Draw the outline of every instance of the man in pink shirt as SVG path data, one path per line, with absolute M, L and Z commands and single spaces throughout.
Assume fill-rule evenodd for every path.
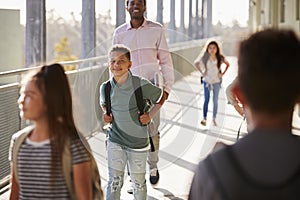
M 131 49 L 132 65 L 131 70 L 134 75 L 142 76 L 147 79 L 163 88 L 165 95 L 169 95 L 172 86 L 174 82 L 174 71 L 170 52 L 169 51 L 163 28 L 161 24 L 148 20 L 144 17 L 144 13 L 146 10 L 146 0 L 126 0 L 126 9 L 131 16 L 130 22 L 119 26 L 114 32 L 113 41 L 114 44 L 121 44 L 125 45 Z M 158 131 L 158 127 L 160 122 L 159 112 L 153 119 L 154 125 L 154 130 L 152 134 L 152 139 L 154 146 L 154 151 L 150 150 L 147 161 L 150 169 L 150 183 L 153 185 L 157 185 L 159 178 L 159 174 L 157 166 L 160 136 Z

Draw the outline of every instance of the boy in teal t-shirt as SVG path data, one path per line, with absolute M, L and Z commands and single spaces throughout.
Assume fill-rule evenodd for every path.
M 150 123 L 152 118 L 157 112 L 167 98 L 162 91 L 162 90 L 154 85 L 149 81 L 143 78 L 139 77 L 143 95 L 143 99 L 149 100 L 154 106 L 149 110 L 140 115 L 135 97 L 134 88 L 132 81 L 134 77 L 129 70 L 132 64 L 130 60 L 131 55 L 129 49 L 122 45 L 114 45 L 109 52 L 109 68 L 113 76 L 110 80 L 111 88 L 110 96 L 112 113 L 109 115 L 106 114 L 105 90 L 105 82 L 100 86 L 100 104 L 104 112 L 103 117 L 104 121 L 111 124 L 108 130 L 107 155 L 109 175 L 106 194 L 106 200 L 112 199 L 116 200 L 120 199 L 120 194 L 123 182 L 125 167 L 128 163 L 131 179 L 134 184 L 134 189 L 133 194 L 135 199 L 147 199 L 146 178 L 145 180 L 147 154 L 149 149 L 149 139 L 148 130 L 146 125 Z

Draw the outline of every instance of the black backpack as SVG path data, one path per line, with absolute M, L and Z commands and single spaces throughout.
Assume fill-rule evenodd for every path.
M 140 113 L 140 115 L 144 114 L 145 107 L 146 103 L 148 106 L 149 104 L 147 101 L 145 104 L 143 97 L 142 89 L 140 81 L 140 77 L 134 76 L 132 76 L 132 82 L 134 89 L 135 96 L 137 104 L 138 109 Z M 110 96 L 111 88 L 110 80 L 106 81 L 104 86 L 105 88 L 105 95 L 106 107 L 106 111 L 107 115 L 110 115 L 111 113 L 111 100 Z M 155 152 L 155 148 L 151 137 L 149 132 L 149 139 L 151 148 L 151 152 Z

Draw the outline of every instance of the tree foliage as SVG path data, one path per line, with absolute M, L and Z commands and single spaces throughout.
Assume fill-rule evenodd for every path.
M 68 19 L 63 18 L 57 14 L 55 10 L 47 11 L 47 29 L 46 27 L 47 35 L 47 60 L 53 61 L 57 59 L 58 53 L 61 57 L 62 52 L 57 53 L 56 44 L 62 44 L 66 45 L 62 38 L 66 37 L 68 46 L 65 46 L 65 56 L 67 56 L 68 50 L 70 55 L 75 56 L 77 59 L 80 58 L 81 52 L 81 20 L 80 16 L 70 13 L 70 18 Z M 114 25 L 112 24 L 112 20 L 110 16 L 110 12 L 106 13 L 108 14 L 102 15 L 100 14 L 96 15 L 96 46 L 95 48 L 96 56 L 105 55 L 107 54 L 107 49 L 109 49 L 112 43 L 111 39 L 113 34 L 114 29 Z
M 67 37 L 62 37 L 59 42 L 54 45 L 55 58 L 55 62 L 66 61 L 73 61 L 78 59 L 76 56 L 71 54 L 71 49 L 69 44 L 68 39 Z M 76 66 L 74 65 L 64 65 L 65 72 L 66 71 L 75 70 L 76 68 Z

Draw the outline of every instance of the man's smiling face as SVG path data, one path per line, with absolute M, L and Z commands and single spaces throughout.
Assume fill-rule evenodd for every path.
M 146 6 L 144 2 L 144 0 L 129 0 L 128 3 L 127 8 L 126 8 L 129 13 L 131 17 L 131 19 L 143 19 L 144 17 L 144 13 L 146 10 Z

